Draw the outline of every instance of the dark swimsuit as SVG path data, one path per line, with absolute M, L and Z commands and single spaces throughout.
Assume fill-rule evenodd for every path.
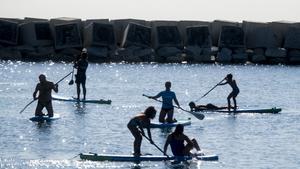
M 174 156 L 184 156 L 184 152 L 183 152 L 185 148 L 184 144 L 184 140 L 180 140 L 174 139 L 174 136 L 172 140 L 170 143 L 171 149 Z

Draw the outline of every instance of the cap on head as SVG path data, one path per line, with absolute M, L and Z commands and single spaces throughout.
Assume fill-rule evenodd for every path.
M 83 53 L 87 53 L 87 49 L 85 48 L 83 48 L 81 52 Z
M 156 113 L 156 111 L 154 107 L 153 106 L 149 106 L 144 112 L 144 114 L 148 117 L 152 119 L 155 117 Z

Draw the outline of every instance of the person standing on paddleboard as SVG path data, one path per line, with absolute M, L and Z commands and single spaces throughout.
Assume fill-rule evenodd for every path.
M 38 101 L 37 106 L 35 112 L 35 116 L 41 116 L 45 115 L 42 112 L 42 111 L 44 107 L 47 109 L 48 115 L 49 117 L 53 117 L 53 113 L 52 98 L 51 93 L 53 89 L 57 94 L 58 90 L 58 84 L 53 84 L 55 83 L 46 80 L 46 76 L 44 74 L 40 74 L 42 75 L 39 75 L 39 79 L 40 83 L 37 84 L 35 90 L 33 94 L 33 98 L 34 100 L 38 99 Z M 36 97 L 37 93 L 38 91 L 39 93 L 38 97 Z
M 190 156 L 191 154 L 190 150 L 191 151 L 194 147 L 198 152 L 201 150 L 199 145 L 195 139 L 191 139 L 183 133 L 184 131 L 184 126 L 180 124 L 178 124 L 175 129 L 174 132 L 169 135 L 168 136 L 164 146 L 164 152 L 165 156 L 167 153 L 167 149 L 170 144 L 171 148 L 171 149 L 174 156 Z M 200 154 L 195 154 L 198 155 Z
M 151 136 L 150 127 L 150 120 L 155 118 L 156 112 L 156 111 L 154 107 L 153 106 L 149 106 L 144 112 L 137 115 L 131 119 L 127 125 L 128 128 L 134 137 L 134 156 L 139 156 L 141 155 L 141 151 L 140 151 L 142 140 L 142 136 L 145 135 L 143 128 L 145 128 L 147 129 L 147 133 L 151 144 L 153 144 L 154 143 Z
M 230 99 L 232 98 L 234 103 L 234 112 L 237 108 L 236 98 L 239 93 L 239 89 L 237 85 L 235 79 L 234 81 L 233 76 L 232 74 L 228 74 L 225 78 L 226 82 L 217 84 L 219 85 L 223 85 L 228 84 L 232 87 L 232 92 L 228 95 L 227 99 L 228 105 L 228 111 L 230 111 L 231 105 Z
M 86 71 L 88 67 L 88 63 L 87 58 L 88 57 L 87 53 L 87 49 L 83 47 L 80 58 L 75 62 L 74 67 L 75 68 L 77 69 L 77 74 L 75 76 L 75 81 L 77 89 L 77 97 L 78 101 L 80 99 L 80 95 L 81 91 L 80 88 L 80 84 L 82 85 L 83 95 L 83 100 L 87 99 L 86 98 Z
M 165 84 L 166 91 L 162 91 L 155 96 L 149 96 L 149 98 L 154 99 L 158 99 L 156 98 L 162 97 L 162 106 L 159 117 L 159 122 L 163 123 L 168 122 L 166 123 L 171 123 L 176 122 L 176 119 L 173 119 L 174 110 L 173 101 L 174 99 L 174 101 L 179 108 L 180 108 L 180 106 L 178 100 L 177 100 L 175 92 L 171 91 L 171 82 L 167 81 Z M 167 114 L 167 118 L 165 120 L 165 118 Z

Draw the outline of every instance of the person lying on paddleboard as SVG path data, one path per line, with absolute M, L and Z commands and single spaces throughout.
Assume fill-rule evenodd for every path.
M 233 78 L 232 74 L 228 74 L 225 78 L 226 82 L 217 84 L 219 85 L 223 85 L 228 84 L 232 87 L 232 92 L 228 95 L 227 99 L 228 105 L 228 111 L 230 111 L 231 105 L 230 100 L 232 97 L 234 104 L 234 110 L 238 109 L 237 108 L 236 98 L 239 93 L 239 89 L 237 85 L 235 80 Z
M 154 107 L 153 106 L 149 106 L 144 112 L 137 115 L 131 119 L 127 125 L 128 128 L 134 137 L 134 156 L 139 156 L 141 155 L 141 151 L 140 151 L 142 140 L 142 136 L 145 135 L 143 128 L 145 128 L 147 129 L 147 133 L 150 140 L 150 143 L 153 144 L 153 143 L 150 130 L 150 120 L 155 118 L 156 112 L 156 111 Z
M 171 150 L 174 156 L 188 156 L 192 155 L 190 151 L 195 148 L 197 151 L 198 152 L 201 150 L 199 145 L 195 139 L 191 139 L 183 133 L 184 131 L 184 126 L 180 124 L 178 124 L 175 129 L 174 132 L 169 135 L 168 136 L 164 146 L 164 153 L 166 156 L 168 147 L 170 144 Z
M 75 76 L 75 81 L 77 89 L 77 98 L 79 101 L 80 97 L 80 84 L 81 84 L 83 91 L 83 100 L 87 99 L 86 98 L 86 85 L 85 87 L 86 81 L 86 71 L 88 67 L 88 63 L 87 58 L 88 57 L 86 48 L 83 48 L 81 54 L 80 59 L 75 62 L 74 67 L 75 68 L 77 69 L 77 74 Z
M 197 105 L 193 102 L 191 102 L 189 103 L 190 111 L 195 112 L 199 111 L 212 110 L 217 110 L 228 109 L 228 107 L 227 106 L 223 106 L 219 107 L 213 104 L 209 103 L 205 105 Z
M 38 99 L 37 107 L 36 108 L 35 112 L 35 116 L 41 116 L 45 115 L 42 112 L 43 108 L 45 107 L 48 113 L 49 118 L 50 117 L 53 117 L 53 113 L 52 98 L 51 93 L 53 89 L 57 94 L 58 90 L 58 84 L 53 84 L 55 83 L 46 80 L 46 76 L 44 74 L 40 74 L 42 75 L 39 75 L 39 80 L 41 82 L 37 84 L 35 90 L 33 94 L 33 98 L 34 100 Z M 38 91 L 39 94 L 38 97 L 36 96 Z
M 156 99 L 160 97 L 162 97 L 162 105 L 159 117 L 159 122 L 163 123 L 168 122 L 166 123 L 171 123 L 176 122 L 176 119 L 173 119 L 174 110 L 173 101 L 173 99 L 175 103 L 180 109 L 180 106 L 178 100 L 177 100 L 175 92 L 171 91 L 171 82 L 167 81 L 165 84 L 166 91 L 162 91 L 155 96 L 149 96 L 149 98 Z M 167 114 L 167 118 L 165 118 L 166 116 Z

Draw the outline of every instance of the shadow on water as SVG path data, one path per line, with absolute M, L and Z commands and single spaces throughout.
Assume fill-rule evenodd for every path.
M 74 107 L 77 108 L 73 111 L 77 114 L 86 114 L 87 113 L 86 110 L 86 104 L 84 103 L 77 102 L 78 103 L 75 103 Z

